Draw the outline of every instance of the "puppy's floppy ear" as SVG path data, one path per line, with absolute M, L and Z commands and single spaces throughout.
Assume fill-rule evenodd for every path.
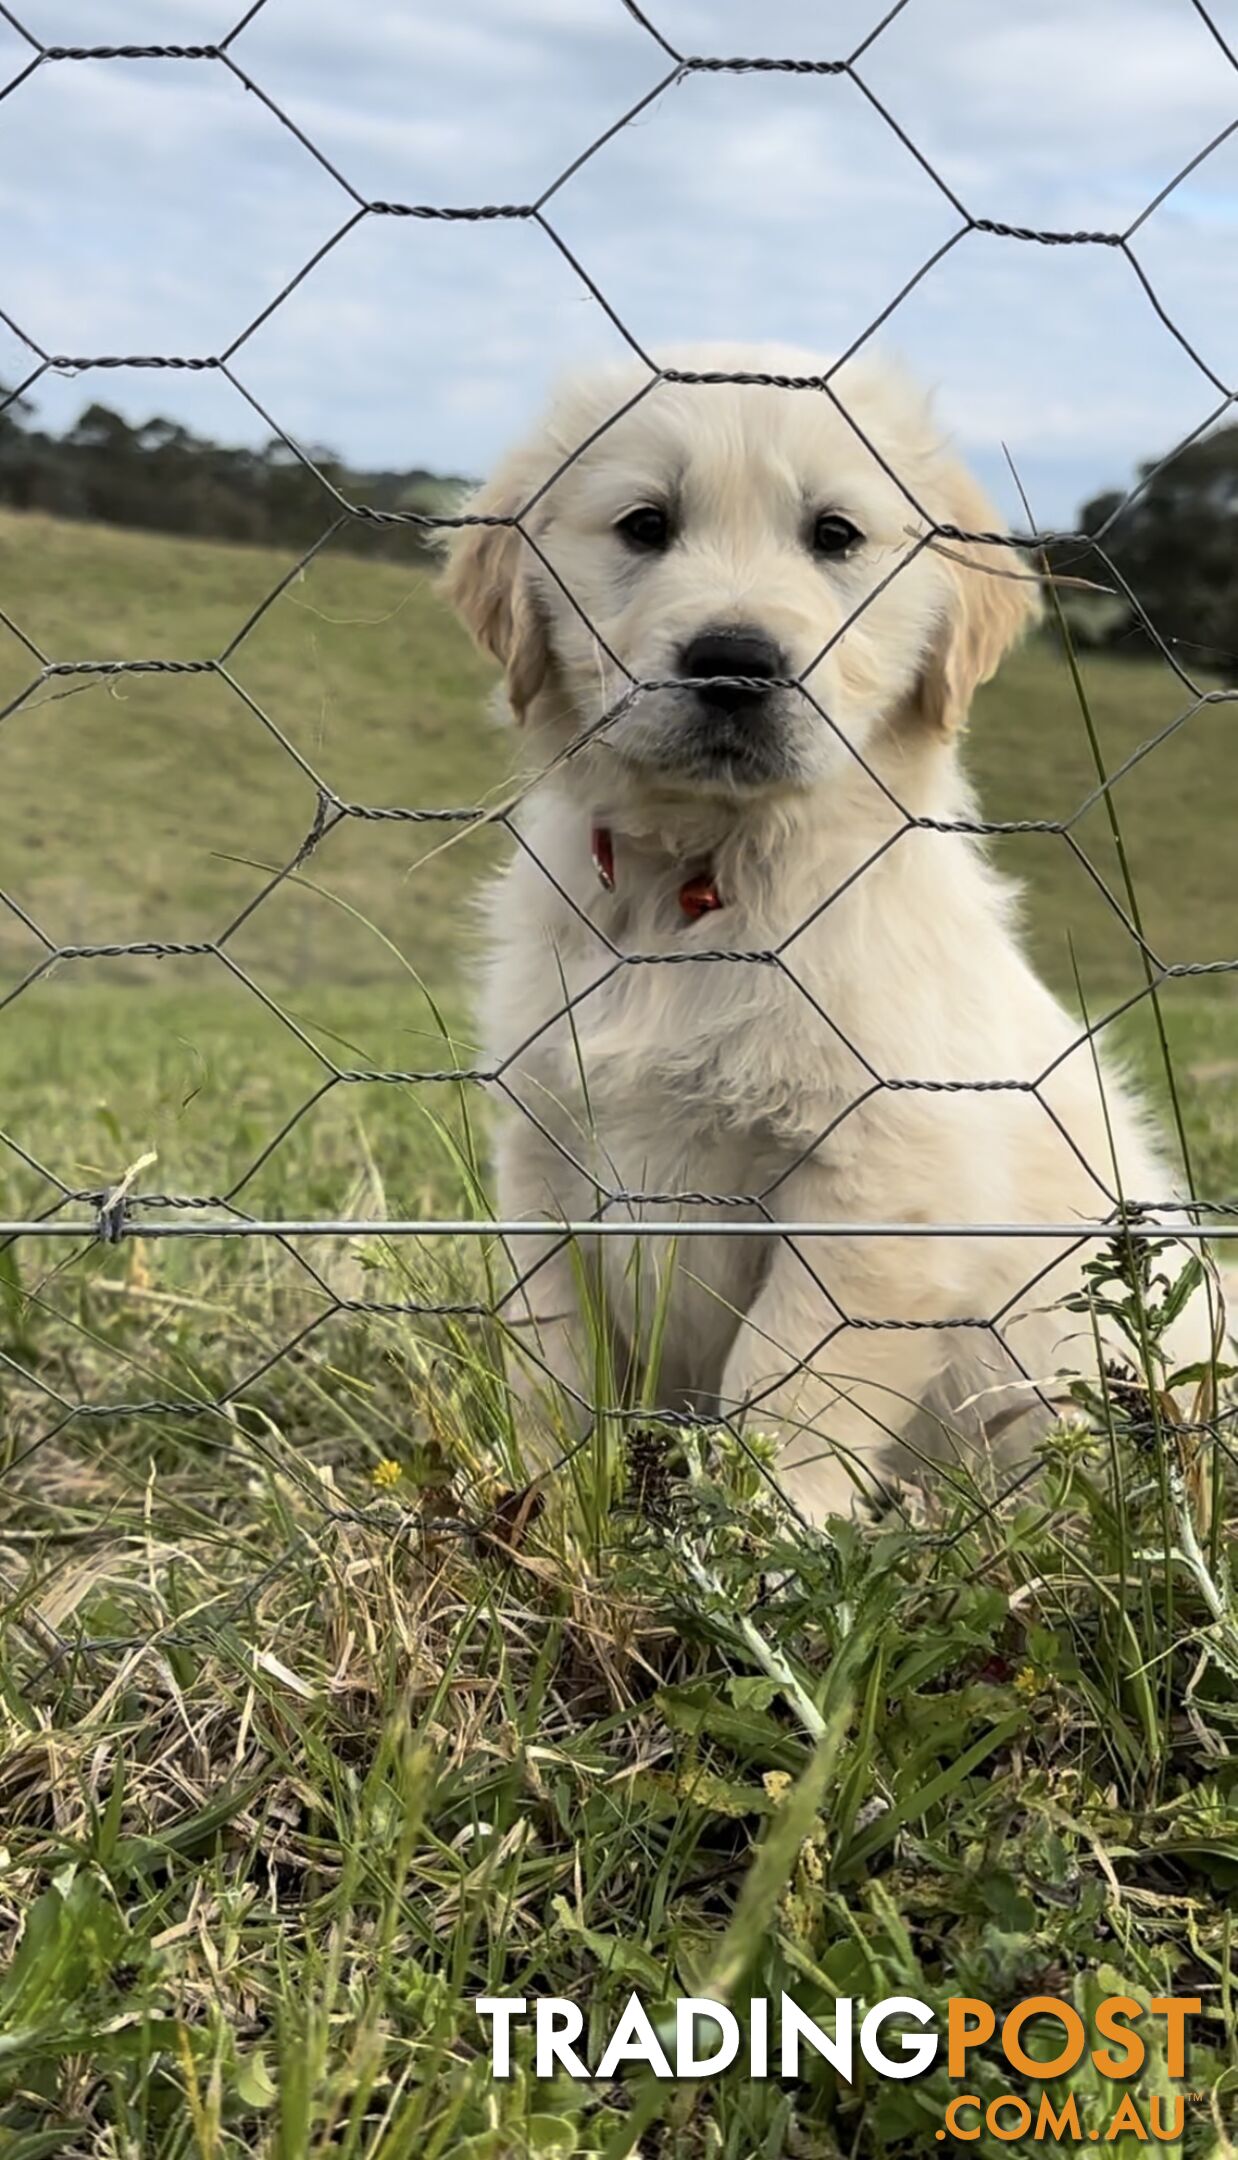
M 508 698 L 515 718 L 521 721 L 545 680 L 551 657 L 547 625 L 530 580 L 530 566 L 537 558 L 514 522 L 461 526 L 449 541 L 443 591 L 478 643 L 504 666 Z M 512 458 L 464 507 L 468 514 L 513 521 L 537 483 L 529 475 L 525 457 Z
M 1008 545 L 971 546 L 946 538 L 933 551 L 949 577 L 949 607 L 924 665 L 915 697 L 919 715 L 943 735 L 957 732 L 965 724 L 975 691 L 993 676 L 1004 657 L 1040 614 L 1039 590 L 1026 572 L 1024 559 Z M 1003 530 L 1000 519 L 980 487 L 960 466 L 950 470 L 938 513 L 940 521 L 973 532 Z

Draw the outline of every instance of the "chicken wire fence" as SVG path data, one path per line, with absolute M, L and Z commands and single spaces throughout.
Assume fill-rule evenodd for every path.
M 512 1318 L 535 1270 L 545 1264 L 547 1240 L 552 1254 L 580 1239 L 667 1237 L 665 1220 L 640 1220 L 641 1206 L 656 1202 L 676 1205 L 675 1242 L 704 1236 L 777 1238 L 800 1247 L 833 1237 L 909 1241 L 952 1237 L 1041 1240 L 1052 1257 L 1040 1274 L 1059 1264 L 1064 1240 L 1073 1253 L 1120 1234 L 1134 1244 L 1162 1234 L 1145 1216 L 1171 1202 L 1167 1194 L 1118 1195 L 1098 1164 L 1086 1165 L 1104 1199 L 1094 1221 L 1026 1223 L 790 1222 L 776 1217 L 773 1189 L 732 1195 L 691 1192 L 649 1195 L 622 1186 L 597 1187 L 597 1207 L 581 1220 L 503 1221 L 492 1215 L 390 1219 L 380 1215 L 275 1217 L 246 1210 L 248 1186 L 299 1124 L 326 1097 L 340 1090 L 464 1088 L 499 1098 L 534 1123 L 551 1146 L 561 1145 L 511 1082 L 521 1059 L 544 1030 L 543 1022 L 502 1060 L 488 1065 L 449 1064 L 438 1069 L 370 1069 L 344 1065 L 310 1035 L 233 952 L 237 933 L 314 859 L 330 856 L 332 836 L 351 824 L 365 822 L 452 827 L 486 826 L 501 833 L 508 845 L 531 852 L 518 820 L 519 805 L 539 778 L 529 781 L 499 809 L 476 803 L 454 808 L 352 801 L 329 783 L 239 679 L 233 664 L 271 607 L 339 532 L 350 526 L 401 526 L 426 535 L 481 524 L 512 528 L 543 563 L 625 684 L 618 700 L 599 713 L 564 756 L 597 737 L 643 696 L 666 685 L 638 679 L 602 639 L 558 570 L 547 561 L 527 521 L 538 503 L 595 441 L 661 384 L 687 385 L 705 397 L 716 384 L 757 385 L 828 400 L 900 490 L 919 525 L 908 530 L 911 543 L 882 582 L 845 623 L 839 637 L 925 547 L 953 549 L 963 544 L 994 549 L 1076 547 L 1101 566 L 1112 591 L 1119 593 L 1181 690 L 1174 716 L 1094 787 L 1083 802 L 1059 819 L 937 820 L 915 816 L 894 800 L 889 788 L 849 741 L 843 747 L 891 803 L 900 821 L 884 849 L 917 828 L 982 836 L 1033 834 L 1068 853 L 1139 955 L 1143 981 L 1121 1004 L 1081 1026 L 1071 1051 L 1090 1044 L 1125 1013 L 1151 999 L 1175 978 L 1231 974 L 1238 970 L 1238 958 L 1216 957 L 1174 964 L 1158 954 L 1141 929 L 1129 892 L 1116 891 L 1077 838 L 1078 823 L 1097 803 L 1106 803 L 1111 786 L 1150 755 L 1201 708 L 1238 698 L 1238 690 L 1205 686 L 1195 679 L 1181 657 L 1181 641 L 1163 634 L 1106 549 L 1106 540 L 1122 513 L 1149 480 L 1149 471 L 1095 531 L 1031 531 L 1018 538 L 934 521 L 847 410 L 833 379 L 943 259 L 973 235 L 988 235 L 1011 247 L 1104 249 L 1117 252 L 1146 296 L 1147 304 L 1193 363 L 1215 401 L 1205 420 L 1163 460 L 1161 468 L 1215 425 L 1232 403 L 1236 392 L 1212 368 L 1164 308 L 1139 258 L 1138 241 L 1144 222 L 1238 127 L 1238 119 L 1198 150 L 1123 230 L 1036 230 L 987 218 L 961 199 L 865 78 L 864 60 L 897 17 L 916 0 L 898 0 L 848 55 L 832 60 L 761 55 L 729 56 L 681 53 L 658 25 L 656 4 L 646 10 L 633 0 L 615 0 L 648 39 L 651 79 L 647 91 L 615 124 L 591 141 L 531 201 L 459 204 L 369 200 L 245 68 L 245 31 L 267 2 L 259 0 L 219 43 L 59 45 L 43 43 L 7 6 L 0 13 L 29 50 L 28 62 L 0 93 L 0 107 L 37 74 L 51 67 L 104 65 L 117 60 L 160 61 L 224 71 L 262 106 L 272 128 L 284 128 L 339 188 L 342 222 L 252 322 L 221 353 L 55 353 L 44 350 L 25 325 L 0 308 L 0 318 L 30 356 L 28 372 L 3 401 L 6 406 L 32 390 L 47 375 L 105 370 L 208 371 L 226 380 L 321 488 L 324 530 L 255 606 L 242 626 L 217 655 L 158 659 L 122 655 L 102 660 L 77 660 L 44 650 L 18 619 L 0 609 L 0 621 L 30 659 L 30 680 L 0 714 L 3 723 L 46 690 L 73 680 L 158 674 L 213 677 L 314 791 L 317 807 L 311 826 L 292 854 L 214 936 L 194 941 L 58 942 L 15 893 L 0 887 L 0 904 L 40 949 L 35 963 L 0 1001 L 0 1025 L 12 1025 L 22 1000 L 50 971 L 113 959 L 207 959 L 280 1025 L 293 1033 L 318 1066 L 319 1078 L 236 1181 L 217 1193 L 145 1190 L 140 1173 L 120 1163 L 110 1183 L 85 1188 L 71 1184 L 15 1135 L 0 1131 L 11 1161 L 45 1184 L 49 1197 L 42 1210 L 0 1223 L 3 1247 L 49 1245 L 57 1270 L 84 1252 L 137 1240 L 263 1241 L 281 1248 L 321 1297 L 320 1308 L 290 1336 L 219 1390 L 196 1396 L 190 1390 L 123 1400 L 81 1399 L 2 1349 L 0 1370 L 43 1402 L 46 1415 L 34 1435 L 22 1435 L 7 1462 L 10 1478 L 53 1439 L 70 1437 L 76 1426 L 120 1425 L 129 1420 L 194 1420 L 223 1433 L 227 1445 L 245 1445 L 234 1414 L 279 1361 L 310 1353 L 319 1330 L 342 1316 L 407 1317 L 419 1325 L 474 1320 L 512 1328 L 522 1358 L 538 1363 L 537 1349 Z M 950 235 L 918 268 L 826 373 L 802 376 L 714 371 L 697 373 L 657 365 L 556 226 L 556 199 L 585 165 L 669 89 L 703 72 L 737 77 L 782 74 L 843 78 L 917 163 L 925 187 L 939 191 L 958 221 Z M 350 499 L 246 386 L 246 344 L 330 254 L 366 221 L 391 218 L 454 222 L 511 221 L 534 227 L 608 319 L 646 376 L 635 396 L 565 458 L 513 517 L 384 508 Z M 385 1299 L 340 1295 L 316 1262 L 324 1240 L 347 1244 L 358 1239 L 449 1243 L 465 1240 L 503 1246 L 512 1257 L 510 1277 L 490 1297 Z M 600 959 L 591 995 L 629 968 L 688 961 L 694 965 L 733 963 L 774 970 L 808 995 L 795 973 L 795 943 L 803 923 L 772 950 L 699 949 L 673 952 L 624 951 L 575 908 L 599 941 Z M 1042 1091 L 1059 1061 L 1035 1079 L 989 1076 L 968 1081 L 879 1072 L 856 1052 L 866 1071 L 865 1086 L 802 1153 L 824 1146 L 841 1121 L 881 1091 L 914 1090 L 960 1093 L 1009 1089 L 1033 1099 L 1070 1142 Z M 1013 1299 L 1001 1311 L 956 1316 L 948 1321 L 916 1321 L 893 1314 L 881 1320 L 844 1319 L 825 1328 L 807 1358 L 820 1358 L 843 1328 L 969 1327 L 990 1334 L 1035 1393 L 1040 1387 L 1001 1332 Z M 1232 1196 L 1196 1193 L 1178 1235 L 1193 1242 L 1238 1237 L 1238 1202 Z M 1233 70 L 1238 100 L 1238 59 L 1200 0 L 1184 0 L 1214 41 L 1218 67 Z M 785 685 L 805 701 L 822 729 L 838 730 L 808 681 L 823 655 Z M 577 1406 L 591 1417 L 649 1421 L 650 1411 L 580 1397 Z M 392 1524 L 394 1516 L 336 1505 L 325 1492 L 315 1502 L 336 1518 Z M 761 1408 L 757 1397 L 728 1408 L 723 1422 L 743 1444 L 746 1414 Z M 1013 552 L 997 575 L 1028 574 Z M 820 895 L 814 918 L 838 901 L 842 889 Z M 671 1424 L 690 1415 L 671 1406 L 657 1414 Z M 539 1242 L 543 1248 L 531 1265 L 520 1259 Z M 878 859 L 875 853 L 847 881 L 848 886 Z M 48 1640 L 53 1653 L 66 1647 L 51 1629 Z M 87 1640 L 86 1648 L 120 1647 L 100 1639 Z M 1030 1473 L 1022 1469 L 1007 1488 L 1010 1492 Z M 474 1531 L 483 1526 L 476 1518 L 458 1525 Z M 1031 1293 L 1039 1277 L 1034 1275 L 1018 1295 Z M 746 678 L 719 678 L 742 689 Z M 3 783 L 3 738 L 0 734 L 0 787 Z M 253 1596 L 257 1586 L 250 1582 L 241 1597 Z M 822 1027 L 833 1026 L 828 1013 L 821 1012 Z

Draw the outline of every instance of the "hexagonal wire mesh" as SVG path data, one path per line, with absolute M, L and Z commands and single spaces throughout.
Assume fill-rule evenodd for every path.
M 275 1350 L 219 1392 L 103 1403 L 74 1399 L 0 1352 L 0 1362 L 47 1399 L 49 1420 L 9 1468 L 82 1420 L 176 1417 L 222 1422 L 262 1375 L 342 1313 L 506 1321 L 546 1256 L 583 1237 L 665 1235 L 664 1223 L 639 1219 L 644 1204 L 675 1205 L 675 1242 L 729 1235 L 783 1240 L 817 1279 L 802 1246 L 817 1238 L 1042 1238 L 1055 1257 L 1111 1235 L 1117 1218 L 1134 1239 L 1155 1235 L 1091 1163 L 1086 1165 L 1109 1204 L 1093 1223 L 788 1222 L 776 1216 L 776 1189 L 844 1120 L 886 1090 L 961 1093 L 1006 1089 L 1033 1099 L 1071 1144 L 1043 1090 L 1061 1059 L 1033 1078 L 948 1079 L 882 1072 L 849 1043 L 866 1076 L 862 1090 L 759 1192 L 649 1194 L 592 1180 L 597 1206 L 581 1220 L 271 1218 L 245 1212 L 245 1189 L 309 1109 L 338 1088 L 462 1086 L 491 1090 L 521 1111 L 560 1154 L 563 1146 L 511 1081 L 544 1021 L 497 1063 L 436 1069 L 363 1069 L 336 1062 L 234 956 L 236 934 L 350 820 L 498 827 L 514 848 L 531 848 L 514 815 L 540 774 L 499 807 L 386 807 L 348 799 L 328 782 L 237 677 L 233 661 L 287 587 L 348 524 L 402 526 L 426 533 L 482 523 L 513 528 L 564 592 L 626 687 L 564 754 L 569 757 L 662 684 L 637 678 L 598 634 L 526 522 L 536 504 L 598 438 L 659 385 L 754 384 L 825 399 L 883 466 L 917 520 L 907 550 L 837 636 L 926 548 L 1076 545 L 1090 550 L 1181 688 L 1179 711 L 1068 814 L 1058 819 L 940 820 L 912 814 L 850 741 L 842 745 L 889 802 L 897 820 L 879 854 L 916 829 L 984 835 L 1055 835 L 1138 951 L 1144 980 L 1122 1005 L 1081 1027 L 1074 1050 L 1175 978 L 1236 972 L 1238 958 L 1169 963 L 1151 947 L 1131 910 L 1081 847 L 1075 828 L 1112 785 L 1204 706 L 1238 699 L 1238 690 L 1201 687 L 1106 551 L 1106 537 L 1149 474 L 1090 533 L 1033 531 L 1019 539 L 935 521 L 845 408 L 834 378 L 966 236 L 983 232 L 1016 247 L 1102 249 L 1116 252 L 1216 398 L 1211 412 L 1169 458 L 1212 428 L 1235 395 L 1169 316 L 1139 259 L 1138 235 L 1150 215 L 1238 128 L 1238 121 L 1204 144 L 1122 231 L 1033 230 L 988 219 L 965 204 L 866 80 L 864 61 L 911 0 L 900 0 L 840 59 L 681 53 L 637 0 L 616 0 L 648 39 L 653 78 L 645 94 L 529 201 L 456 205 L 367 199 L 243 66 L 244 32 L 267 3 L 257 1 L 217 45 L 45 45 L 4 5 L 0 12 L 29 50 L 29 61 L 0 94 L 0 104 L 50 67 L 156 60 L 227 71 L 330 177 L 341 198 L 341 224 L 225 350 L 212 354 L 52 354 L 3 309 L 0 318 L 30 355 L 30 369 L 4 402 L 23 397 L 49 372 L 135 369 L 209 371 L 227 381 L 321 488 L 327 525 L 214 657 L 67 659 L 46 651 L 2 610 L 0 620 L 30 658 L 31 679 L 0 715 L 4 722 L 45 686 L 62 678 L 164 674 L 214 677 L 315 791 L 317 812 L 295 852 L 216 936 L 185 942 L 60 943 L 14 896 L 0 889 L 0 903 L 41 949 L 36 962 L 0 1002 L 10 1009 L 59 962 L 197 956 L 207 958 L 301 1041 L 322 1076 L 240 1177 L 221 1193 L 148 1192 L 130 1174 L 107 1188 L 74 1188 L 11 1136 L 0 1133 L 6 1149 L 55 1192 L 42 1214 L 0 1223 L 0 1239 L 64 1240 L 71 1250 L 132 1239 L 246 1239 L 278 1242 L 321 1293 L 322 1308 Z M 951 232 L 823 375 L 696 373 L 657 365 L 555 225 L 556 198 L 577 172 L 670 88 L 699 75 L 843 77 L 939 192 L 955 222 Z M 245 384 L 248 340 L 366 220 L 517 221 L 535 230 L 597 304 L 646 375 L 634 397 L 568 455 L 513 517 L 381 508 L 348 499 Z M 516 1253 L 525 1238 L 542 1242 L 532 1268 L 514 1258 L 509 1285 L 489 1298 L 380 1300 L 339 1295 L 295 1240 L 490 1239 Z M 601 953 L 590 995 L 631 968 L 687 959 L 703 967 L 723 961 L 774 971 L 810 997 L 796 973 L 795 941 L 840 895 L 832 891 L 772 950 L 699 949 L 673 954 L 623 950 L 584 915 Z M 995 1312 L 935 1320 L 838 1318 L 798 1362 L 817 1359 L 841 1329 L 975 1328 L 990 1334 L 1036 1394 L 1040 1386 L 1001 1331 L 1014 1299 Z M 1181 1234 L 1189 1239 L 1238 1235 L 1238 1202 L 1195 1195 Z M 807 702 L 822 728 L 840 733 L 808 683 L 823 653 L 782 686 Z M 1237 84 L 1238 60 L 1201 0 L 1188 0 Z M 768 1384 L 726 1410 L 724 1421 L 742 1441 L 745 1419 L 771 1391 Z M 602 1405 L 577 1397 L 588 1416 L 648 1417 L 619 1403 Z M 1172 1204 L 1164 1194 L 1132 1196 L 1143 1211 Z M 846 881 L 873 867 L 874 853 Z M 520 1354 L 538 1360 L 526 1336 Z

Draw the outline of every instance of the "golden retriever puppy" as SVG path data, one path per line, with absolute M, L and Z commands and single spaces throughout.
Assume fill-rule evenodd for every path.
M 978 814 L 958 754 L 971 699 L 1034 616 L 1036 583 L 1011 548 L 948 537 L 996 531 L 997 515 L 940 437 L 924 400 L 899 375 L 862 361 L 827 389 L 660 379 L 621 369 L 572 383 L 469 507 L 504 523 L 463 528 L 453 541 L 446 590 L 468 626 L 502 666 L 531 784 L 516 815 L 522 841 L 492 897 L 485 1031 L 508 1096 L 498 1147 L 498 1208 L 504 1219 L 717 1222 L 723 1233 L 513 1241 L 522 1282 L 507 1311 L 529 1343 L 532 1392 L 558 1381 L 581 1405 L 597 1394 L 601 1328 L 622 1388 L 657 1353 L 645 1398 L 669 1410 L 730 1414 L 777 1438 L 782 1484 L 814 1519 L 847 1508 L 857 1489 L 961 1444 L 1028 1445 L 1066 1391 L 1058 1373 L 1088 1363 L 1089 1321 L 1053 1310 L 1089 1249 L 1018 1236 L 967 1235 L 968 1226 L 1094 1223 L 1125 1199 L 1162 1201 L 1172 1186 L 1137 1104 L 1034 974 L 1018 942 L 1014 897 L 966 826 Z M 819 377 L 822 362 L 798 351 L 712 348 L 667 356 L 670 373 Z M 881 1224 L 953 1227 L 942 1237 L 864 1234 Z M 1207 1355 L 1207 1314 L 1185 1321 L 1189 1356 Z M 726 1226 L 767 1223 L 771 1234 L 726 1234 Z

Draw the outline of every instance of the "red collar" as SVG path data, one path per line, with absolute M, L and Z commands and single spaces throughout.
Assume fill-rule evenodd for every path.
M 681 911 L 688 920 L 694 921 L 724 906 L 712 869 L 708 867 L 687 878 L 679 888 L 678 898 Z M 595 822 L 591 828 L 591 854 L 600 883 L 607 892 L 614 891 L 616 883 L 613 834 L 608 826 Z

